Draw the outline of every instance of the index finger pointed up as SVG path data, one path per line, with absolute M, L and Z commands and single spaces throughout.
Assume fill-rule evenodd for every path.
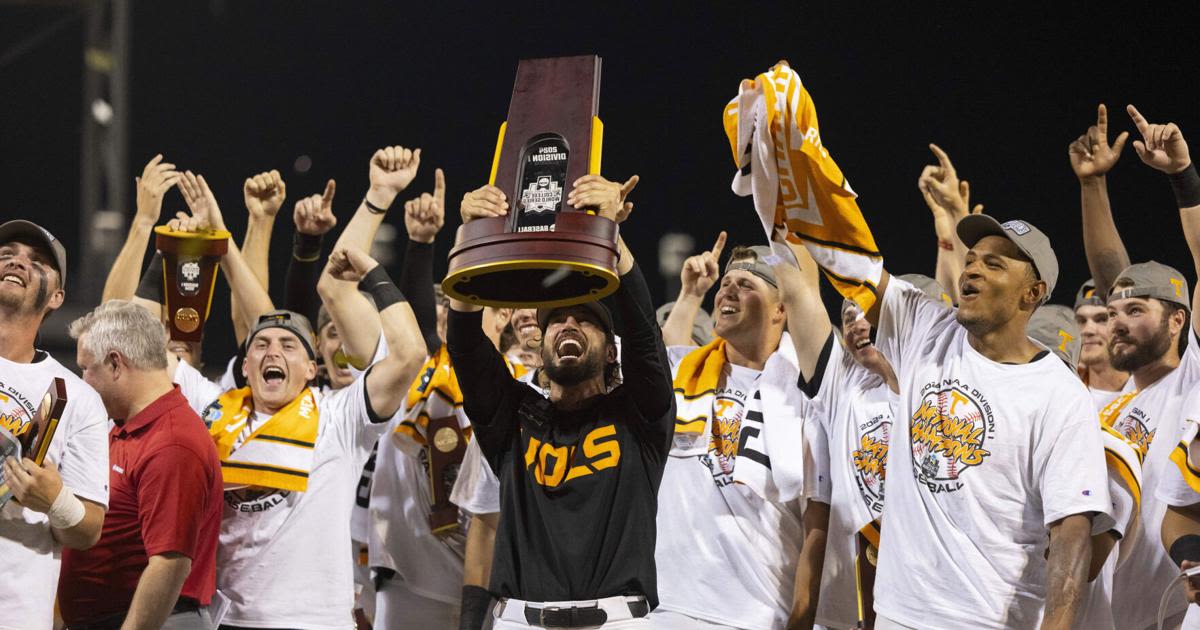
M 942 169 L 947 172 L 952 172 L 954 168 L 947 154 L 937 145 L 931 142 L 929 145 L 930 150 L 934 153 L 937 158 Z
M 1127 112 L 1133 121 L 1137 129 L 1142 135 L 1144 139 L 1150 131 L 1150 124 L 1142 115 L 1134 105 L 1130 104 L 1127 107 Z
M 444 207 L 445 194 L 446 188 L 444 174 L 443 170 L 440 167 L 435 170 L 435 182 L 433 195 L 436 202 L 440 207 Z
M 1107 139 L 1107 132 L 1108 120 L 1107 109 L 1105 105 L 1102 103 L 1098 105 L 1097 114 L 1097 127 L 1099 132 L 1103 138 Z
M 719 259 L 727 240 L 727 233 L 723 230 L 719 234 L 710 252 L 715 259 Z
M 329 179 L 322 197 L 322 203 L 329 206 L 332 202 L 335 195 L 336 185 L 335 180 Z
M 621 187 L 621 194 L 622 198 L 626 197 L 636 186 L 641 177 L 635 174 L 623 183 Z

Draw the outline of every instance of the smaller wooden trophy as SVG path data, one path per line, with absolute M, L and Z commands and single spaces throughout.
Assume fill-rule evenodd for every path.
M 54 377 L 37 410 L 31 419 L 14 432 L 0 427 L 0 458 L 13 457 L 17 459 L 28 458 L 40 466 L 44 461 L 53 438 L 64 413 L 67 400 L 65 381 L 59 377 Z M 13 495 L 0 470 L 0 509 L 14 496 Z
M 459 526 L 458 519 L 459 511 L 457 506 L 451 502 L 449 498 L 466 450 L 466 440 L 456 417 L 452 415 L 446 417 L 430 419 L 426 431 L 428 443 L 430 484 L 432 497 L 430 520 L 431 531 L 436 535 L 443 535 L 456 531 Z
M 197 342 L 202 341 L 203 325 L 209 313 L 218 264 L 227 251 L 230 233 L 222 230 L 214 230 L 203 232 L 177 232 L 166 226 L 155 227 L 157 249 L 162 253 L 164 285 L 163 294 L 170 337 L 174 341 Z

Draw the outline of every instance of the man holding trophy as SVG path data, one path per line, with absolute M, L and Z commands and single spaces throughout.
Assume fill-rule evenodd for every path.
M 495 628 L 554 627 L 639 627 L 658 602 L 654 558 L 657 496 L 675 423 L 675 403 L 664 345 L 644 278 L 615 228 L 631 209 L 624 199 L 638 179 L 615 183 L 599 177 L 600 124 L 595 117 L 600 59 L 576 57 L 521 62 L 491 184 L 467 195 L 463 204 L 464 220 L 443 286 L 452 297 L 446 341 L 480 448 L 499 480 L 501 509 L 489 590 L 501 598 L 494 612 Z M 502 356 L 481 329 L 481 305 L 522 306 L 538 305 L 537 319 L 542 332 L 542 368 L 548 380 L 548 395 L 512 378 Z M 608 307 L 595 300 L 612 293 Z M 621 337 L 619 365 L 615 334 Z
M 0 599 L 4 604 L 0 629 L 50 630 L 62 548 L 87 549 L 99 538 L 108 501 L 107 416 L 96 392 L 47 353 L 33 346 L 44 319 L 63 304 L 66 266 L 66 250 L 52 234 L 32 222 L 15 220 L 0 224 L 0 430 L 21 442 L 40 445 L 50 439 L 40 466 L 32 457 L 37 453 L 15 452 L 12 440 L 3 439 L 4 459 L 0 483 Z M 27 442 L 28 432 L 38 430 L 44 396 L 55 379 L 63 380 L 67 401 L 54 436 L 45 434 Z

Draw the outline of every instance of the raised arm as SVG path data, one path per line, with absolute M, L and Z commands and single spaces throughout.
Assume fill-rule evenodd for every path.
M 618 237 L 619 257 L 617 271 L 620 276 L 620 284 L 611 301 L 616 308 L 616 332 L 621 338 L 621 363 L 623 387 L 628 388 L 633 399 L 638 401 L 643 418 L 653 421 L 658 420 L 672 408 L 674 399 L 671 376 L 661 331 L 658 327 L 655 312 L 645 280 L 623 238 Z M 567 203 L 576 208 L 594 208 L 599 216 L 622 224 L 629 216 L 633 206 L 625 200 L 640 179 L 636 175 L 623 183 L 609 181 L 598 175 L 586 175 L 575 182 L 572 191 L 568 194 Z
M 226 254 L 221 261 L 221 268 L 232 291 L 242 305 L 243 314 L 243 323 L 247 331 L 253 326 L 259 316 L 274 309 L 273 305 L 269 296 L 244 260 L 236 243 L 231 240 Z M 223 217 L 214 195 L 203 177 L 186 170 L 177 185 L 192 213 L 192 218 L 201 226 L 210 226 L 215 229 L 227 230 Z
M 805 381 L 811 380 L 816 373 L 821 353 L 832 332 L 830 320 L 820 296 L 819 283 L 819 268 L 804 246 L 788 243 L 800 267 L 785 261 L 773 266 L 779 285 L 787 317 L 787 328 L 795 349 L 801 374 Z
M 405 189 L 415 176 L 420 160 L 420 149 L 412 150 L 397 146 L 377 150 L 372 157 L 369 166 L 370 189 L 335 244 L 334 250 L 355 249 L 369 253 L 378 229 L 398 193 Z M 365 368 L 375 354 L 381 332 L 379 319 L 373 315 L 375 309 L 366 298 L 359 293 L 353 283 L 338 282 L 326 272 L 317 283 L 318 292 L 327 308 L 340 310 L 343 321 L 352 322 L 351 326 L 338 328 L 344 348 L 352 365 L 360 369 Z
M 725 231 L 721 231 L 711 249 L 686 259 L 681 270 L 681 290 L 662 328 L 662 333 L 665 344 L 669 346 L 694 346 L 693 331 L 696 317 L 709 290 L 720 276 L 719 261 L 728 236 Z
M 1129 256 L 1115 225 L 1107 192 L 1106 174 L 1117 162 L 1128 138 L 1128 132 L 1122 132 L 1110 146 L 1107 137 L 1107 109 L 1102 103 L 1098 107 L 1096 124 L 1089 127 L 1086 134 L 1080 136 L 1069 146 L 1069 156 L 1072 168 L 1080 183 L 1084 244 L 1087 261 L 1099 295 L 1107 295 L 1115 279 L 1130 263 Z
M 437 235 L 444 223 L 445 191 L 445 178 L 441 168 L 435 170 L 435 184 L 433 194 L 426 193 L 405 203 L 405 225 L 409 238 L 400 280 L 400 289 L 408 298 L 420 328 L 427 354 L 433 356 L 442 345 L 437 329 L 436 297 L 432 287 L 433 277 L 434 244 Z
M 1087 587 L 1087 581 L 1091 552 L 1090 538 L 1091 520 L 1087 515 L 1076 514 L 1064 518 L 1051 524 L 1047 563 L 1047 599 L 1041 629 L 1046 630 L 1066 630 L 1072 627 Z
M 248 212 L 248 223 L 242 247 L 243 258 L 263 290 L 269 294 L 269 254 L 271 238 L 276 217 L 286 197 L 286 186 L 277 170 L 271 170 L 246 179 L 243 186 L 244 203 Z M 231 310 L 237 343 L 242 343 L 249 330 L 243 322 L 254 320 L 245 314 L 239 297 L 236 292 L 231 295 Z
M 420 332 L 411 309 L 404 296 L 394 284 L 380 264 L 360 249 L 348 247 L 334 250 L 326 271 L 335 281 L 356 284 L 358 289 L 371 294 L 379 308 L 378 316 L 388 348 L 387 356 L 372 366 L 366 377 L 365 385 L 374 416 L 381 421 L 387 420 L 399 410 L 410 384 L 423 363 L 424 355 Z M 359 324 L 337 320 L 336 310 L 330 310 L 340 331 Z
M 284 308 L 303 314 L 312 321 L 317 321 L 320 304 L 317 286 L 323 265 L 322 252 L 325 234 L 338 223 L 331 207 L 337 185 L 332 179 L 327 182 L 323 195 L 314 194 L 298 201 L 294 207 L 293 218 L 295 226 L 292 252 L 285 278 Z
M 163 162 L 163 156 L 159 153 L 146 164 L 141 177 L 136 179 L 136 211 L 125 242 L 108 274 L 102 293 L 102 302 L 112 299 L 132 299 L 139 282 L 142 262 L 152 230 L 160 220 L 164 194 L 181 178 L 174 164 Z
M 968 249 L 957 236 L 956 228 L 958 221 L 969 214 L 982 213 L 983 205 L 977 205 L 971 210 L 969 182 L 958 178 L 955 168 L 946 152 L 932 142 L 929 147 L 938 159 L 938 165 L 925 165 L 918 181 L 918 187 L 933 216 L 934 226 L 938 247 L 935 278 L 946 291 L 954 304 L 958 303 L 958 282 L 965 265 L 965 260 Z
M 1200 176 L 1191 160 L 1186 141 L 1176 123 L 1150 124 L 1132 104 L 1127 109 L 1143 139 L 1134 142 L 1134 148 L 1144 163 L 1168 175 L 1177 200 L 1184 234 L 1192 255 L 1197 277 L 1200 277 Z M 1192 327 L 1200 330 L 1200 315 L 1196 312 L 1200 303 L 1200 292 L 1193 287 L 1192 302 Z

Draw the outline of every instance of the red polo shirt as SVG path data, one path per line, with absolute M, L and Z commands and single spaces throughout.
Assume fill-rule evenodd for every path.
M 170 552 L 181 553 L 192 560 L 191 572 L 180 593 L 204 605 L 209 604 L 215 589 L 216 552 L 222 511 L 223 489 L 218 456 L 204 423 L 190 407 L 177 387 L 110 432 L 110 499 L 99 542 L 87 551 L 63 550 L 58 599 L 63 619 L 70 625 L 112 617 L 128 610 L 149 557 Z

